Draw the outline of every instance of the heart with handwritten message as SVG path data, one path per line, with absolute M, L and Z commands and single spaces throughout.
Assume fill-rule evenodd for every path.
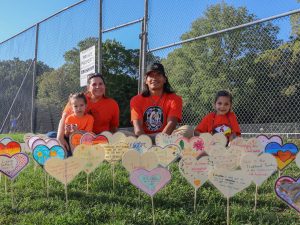
M 196 190 L 198 189 L 207 181 L 209 169 L 208 158 L 207 156 L 201 157 L 198 161 L 195 157 L 191 156 L 183 156 L 179 163 L 179 169 L 181 173 L 186 179 Z
M 141 135 L 137 138 L 130 136 L 126 138 L 126 142 L 128 143 L 130 149 L 134 150 L 140 153 L 146 152 L 151 146 L 152 148 L 152 141 L 150 137 L 146 135 Z
M 84 162 L 83 169 L 87 174 L 89 174 L 95 170 L 104 160 L 105 156 L 105 152 L 103 147 L 100 145 L 88 145 L 83 144 L 79 145 L 74 149 L 73 156 L 80 159 Z
M 154 152 L 157 156 L 159 161 L 159 164 L 164 167 L 166 167 L 171 163 L 175 161 L 180 155 L 180 148 L 176 145 L 168 145 L 163 148 L 159 146 L 155 146 L 151 147 L 148 151 L 150 152 Z
M 235 150 L 241 153 L 241 155 L 251 153 L 258 155 L 263 152 L 264 152 L 264 148 L 260 140 L 256 138 L 251 138 L 247 140 L 240 137 L 238 137 L 233 140 L 232 140 L 230 144 L 230 148 L 233 150 Z
M 190 155 L 194 157 L 195 158 L 199 158 L 200 156 L 205 154 L 205 140 L 201 137 L 193 137 L 189 139 L 182 137 L 183 138 L 179 138 L 176 142 L 177 145 L 180 146 L 181 150 L 181 156 L 186 156 Z
M 271 154 L 276 158 L 279 170 L 282 170 L 287 166 L 295 159 L 297 154 L 299 151 L 296 145 L 292 143 L 288 143 L 282 146 L 281 145 L 277 143 L 271 142 L 265 147 L 265 152 Z
M 11 156 L 17 153 L 20 153 L 21 151 L 21 147 L 19 143 L 14 141 L 11 141 L 6 144 L 0 143 L 0 155 L 7 155 Z
M 205 151 L 208 155 L 210 151 L 215 145 L 216 147 L 216 145 L 225 147 L 227 144 L 227 140 L 226 135 L 225 137 L 223 133 L 217 133 L 213 135 L 209 133 L 202 133 L 201 132 L 200 137 L 204 139 L 205 147 Z
M 289 176 L 283 176 L 279 178 L 278 178 L 276 182 L 275 183 L 275 192 L 278 198 L 282 200 L 284 202 L 289 206 L 294 209 L 299 213 L 300 213 L 300 178 L 296 179 L 293 178 Z
M 156 146 L 159 146 L 163 148 L 164 147 L 171 144 L 175 144 L 176 146 L 176 141 L 183 136 L 180 134 L 174 134 L 170 135 L 163 133 L 159 133 L 155 136 L 155 140 Z
M 142 168 L 149 171 L 157 167 L 159 164 L 158 158 L 154 152 L 150 152 L 140 153 L 134 150 L 130 150 L 125 153 L 124 154 L 122 158 L 122 164 L 128 172 L 130 172 L 138 168 Z
M 242 170 L 246 172 L 251 178 L 252 181 L 258 186 L 259 186 L 273 174 L 277 169 L 277 162 L 273 155 L 264 153 L 258 156 L 253 153 L 249 153 L 242 156 L 240 165 Z
M 37 145 L 33 150 L 33 157 L 34 159 L 39 165 L 44 166 L 45 162 L 51 158 L 55 158 L 64 159 L 66 154 L 65 153 L 64 149 L 60 146 L 53 146 L 50 148 L 49 148 L 45 145 Z
M 248 187 L 251 183 L 251 179 L 245 171 L 239 170 L 232 171 L 222 170 L 214 170 L 208 173 L 209 181 L 227 198 L 233 197 L 234 195 Z
M 137 169 L 133 170 L 130 174 L 130 182 L 135 186 L 144 192 L 152 197 L 168 183 L 171 179 L 171 175 L 169 171 L 167 169 L 158 167 L 150 171 L 148 171 L 144 169 Z
M 17 153 L 12 156 L 4 155 L 0 155 L 0 171 L 11 179 L 13 179 L 28 165 L 29 161 L 29 159 L 27 155 L 23 153 Z
M 125 143 L 119 142 L 121 143 L 112 144 L 108 144 L 102 145 L 105 151 L 105 160 L 110 163 L 115 163 L 121 160 L 124 153 L 125 153 L 129 150 L 128 145 L 129 144 Z
M 263 146 L 264 150 L 267 145 L 268 144 L 272 142 L 278 143 L 280 145 L 284 144 L 283 143 L 282 138 L 280 136 L 276 135 L 274 135 L 268 138 L 266 135 L 259 135 L 256 137 L 262 144 L 262 148 Z
M 109 144 L 124 143 L 126 142 L 126 138 L 127 138 L 125 134 L 121 132 L 117 132 L 113 134 L 112 134 L 111 138 L 109 140 Z
M 215 169 L 234 170 L 238 168 L 240 163 L 240 156 L 239 152 L 235 150 L 233 152 L 231 149 L 227 149 L 223 146 L 219 145 L 212 146 L 212 149 L 210 150 L 209 157 L 209 162 L 210 170 Z
M 50 159 L 46 161 L 44 168 L 46 172 L 60 182 L 66 185 L 70 183 L 83 169 L 84 167 L 84 163 L 82 159 L 73 157 L 69 157 L 69 158 L 62 160 L 64 159 L 54 158 L 50 158 Z

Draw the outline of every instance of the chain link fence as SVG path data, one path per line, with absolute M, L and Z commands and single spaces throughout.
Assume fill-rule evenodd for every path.
M 42 21 L 35 26 L 0 44 L 0 96 L 1 100 L 0 119 L 2 133 L 35 131 L 44 133 L 51 130 L 56 130 L 64 106 L 70 93 L 84 91 L 79 85 L 79 55 L 81 51 L 100 43 L 102 56 L 102 71 L 105 76 L 109 96 L 117 100 L 121 110 L 120 127 L 131 126 L 130 121 L 129 101 L 137 92 L 143 50 L 141 40 L 147 35 L 147 63 L 160 60 L 165 66 L 169 80 L 175 91 L 183 97 L 184 106 L 182 124 L 197 125 L 203 116 L 212 110 L 214 96 L 217 91 L 223 89 L 230 90 L 234 96 L 233 109 L 237 116 L 243 133 L 296 133 L 300 132 L 298 112 L 300 108 L 299 101 L 300 69 L 299 40 L 297 35 L 291 36 L 291 20 L 299 22 L 300 12 L 294 12 L 253 23 L 258 18 L 241 8 L 235 8 L 222 3 L 208 8 L 204 15 L 200 14 L 199 0 L 190 0 L 188 5 L 185 1 L 172 1 L 172 6 L 157 0 L 148 0 L 148 21 L 144 19 L 145 8 L 144 1 L 136 0 L 124 1 L 104 0 L 101 13 L 99 0 L 86 0 L 78 3 Z M 100 19 L 102 19 L 101 39 L 99 39 Z M 143 22 L 147 22 L 147 33 L 143 31 Z M 35 64 L 35 50 L 37 59 Z M 36 106 L 32 112 L 32 105 Z M 98 50 L 95 57 L 98 59 Z M 169 8 L 173 8 L 172 14 Z

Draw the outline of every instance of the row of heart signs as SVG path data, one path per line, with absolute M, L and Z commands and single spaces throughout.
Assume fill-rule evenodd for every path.
M 231 142 L 229 147 L 225 147 L 227 143 L 226 137 L 222 134 L 202 134 L 198 137 L 187 139 L 179 135 L 158 134 L 155 139 L 156 145 L 152 146 L 152 140 L 145 134 L 137 138 L 133 137 L 126 137 L 122 132 L 113 134 L 106 132 L 99 135 L 78 132 L 73 134 L 70 138 L 73 156 L 66 159 L 66 153 L 55 139 L 50 139 L 42 135 L 26 134 L 24 140 L 28 149 L 32 151 L 33 159 L 50 175 L 67 186 L 82 170 L 89 175 L 104 161 L 115 163 L 122 160 L 122 164 L 130 174 L 130 182 L 137 187 L 152 197 L 171 180 L 171 175 L 167 167 L 173 162 L 179 159 L 179 168 L 181 173 L 193 187 L 196 191 L 208 180 L 227 198 L 231 197 L 248 187 L 252 182 L 259 186 L 271 176 L 277 169 L 281 171 L 293 161 L 300 167 L 300 154 L 296 145 L 289 143 L 283 145 L 282 140 L 279 136 L 273 136 L 269 138 L 263 135 L 246 140 L 242 138 L 236 138 Z M 25 167 L 29 161 L 28 156 L 21 151 L 20 144 L 7 137 L 0 140 L 0 171 L 13 180 Z M 300 212 L 300 180 L 287 176 L 282 176 L 276 181 L 275 190 L 277 196 L 290 206 Z

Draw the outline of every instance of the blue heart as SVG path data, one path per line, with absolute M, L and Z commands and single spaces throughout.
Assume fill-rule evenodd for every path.
M 33 156 L 34 160 L 38 162 L 41 166 L 44 166 L 45 162 L 50 158 L 55 158 L 64 159 L 65 157 L 65 153 L 64 149 L 60 146 L 56 145 L 57 146 L 53 146 L 49 149 L 46 145 L 39 145 L 35 147 L 33 151 Z M 53 156 L 54 155 L 56 156 Z
M 141 175 L 140 174 L 139 179 L 141 182 L 142 183 L 150 190 L 155 190 L 156 187 L 159 183 L 161 179 L 161 176 L 160 175 L 156 175 L 150 176 Z
M 299 151 L 296 145 L 291 143 L 288 143 L 282 146 L 279 144 L 275 142 L 270 142 L 272 143 L 267 144 L 265 148 L 265 152 L 268 153 L 275 155 L 279 152 L 278 151 L 286 152 L 288 151 L 292 153 L 294 155 L 296 155 L 298 152 Z

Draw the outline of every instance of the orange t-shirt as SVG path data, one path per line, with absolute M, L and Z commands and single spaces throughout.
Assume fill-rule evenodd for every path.
M 104 131 L 110 131 L 112 127 L 113 128 L 117 128 L 119 125 L 119 108 L 118 103 L 114 100 L 110 98 L 103 98 L 99 100 L 96 102 L 91 102 L 90 96 L 86 93 L 87 103 L 87 107 L 86 111 L 87 113 L 92 115 L 94 119 L 93 132 L 97 134 L 98 134 Z M 63 112 L 68 114 L 66 115 L 69 115 L 72 111 L 71 105 L 67 104 Z
M 217 133 L 221 132 L 225 134 L 224 135 L 228 136 L 234 133 L 238 136 L 242 135 L 241 134 L 240 128 L 235 114 L 232 112 L 230 112 L 225 115 L 217 115 L 216 113 L 212 112 L 205 116 L 202 120 L 197 126 L 195 130 L 201 133 L 207 133 L 205 132 L 212 133 Z
M 161 96 L 154 96 L 144 97 L 141 95 L 137 95 L 132 98 L 130 103 L 131 111 L 131 121 L 136 120 L 143 120 L 143 129 L 146 134 L 161 132 L 167 124 L 167 118 L 174 117 L 178 119 L 178 122 L 180 122 L 182 118 L 182 98 L 174 93 L 170 94 L 165 93 Z
M 66 118 L 65 123 L 67 125 L 75 125 L 76 123 L 78 131 L 79 130 L 82 130 L 88 132 L 92 132 L 93 128 L 94 119 L 91 115 L 87 114 L 81 117 L 76 116 L 75 114 L 71 114 Z

